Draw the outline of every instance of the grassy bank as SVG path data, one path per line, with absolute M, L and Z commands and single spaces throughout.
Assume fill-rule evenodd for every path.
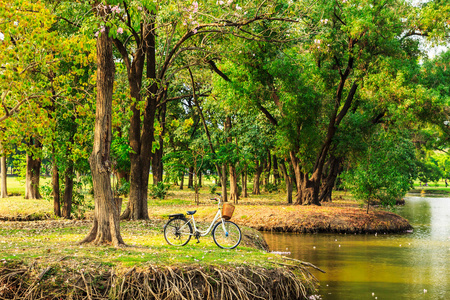
M 198 245 L 193 241 L 185 247 L 176 247 L 167 245 L 162 235 L 163 221 L 137 221 L 121 223 L 121 232 L 127 246 L 122 248 L 116 248 L 109 246 L 81 245 L 77 244 L 89 231 L 92 222 L 85 220 L 46 220 L 42 221 L 13 222 L 9 221 L 0 222 L 0 299 L 7 299 L 262 299 L 304 299 L 315 292 L 317 282 L 307 268 L 308 264 L 298 261 L 293 261 L 276 254 L 267 253 L 265 241 L 258 232 L 250 228 L 243 228 L 243 241 L 237 249 L 231 250 L 218 249 L 210 237 L 204 237 Z
M 242 226 L 243 239 L 238 248 L 233 250 L 225 250 L 217 248 L 210 235 L 201 239 L 198 245 L 194 239 L 185 247 L 172 247 L 165 242 L 162 230 L 170 211 L 183 211 L 191 207 L 193 194 L 191 190 L 178 191 L 174 189 L 166 200 L 149 200 L 150 221 L 121 221 L 121 233 L 127 247 L 115 248 L 107 245 L 99 246 L 78 244 L 91 228 L 90 211 L 83 220 L 64 220 L 56 218 L 52 215 L 53 204 L 46 200 L 26 200 L 19 196 L 11 196 L 0 201 L 0 299 L 281 299 L 305 299 L 316 292 L 317 282 L 312 274 L 308 263 L 292 260 L 267 251 L 267 245 L 259 232 L 249 227 Z M 215 207 L 204 189 L 201 206 L 196 207 L 200 214 L 214 213 Z M 124 199 L 123 208 L 127 205 Z

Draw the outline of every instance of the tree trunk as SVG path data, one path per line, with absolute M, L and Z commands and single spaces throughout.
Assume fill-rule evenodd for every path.
M 96 244 L 111 243 L 116 247 L 124 244 L 120 231 L 119 208 L 113 196 L 111 186 L 111 166 L 110 151 L 112 135 L 111 127 L 112 109 L 112 100 L 114 80 L 114 64 L 112 48 L 112 41 L 109 36 L 109 27 L 105 27 L 105 32 L 100 35 L 97 39 L 97 91 L 96 112 L 94 136 L 93 150 L 89 158 L 93 182 L 95 207 L 93 226 L 91 230 L 85 239 L 81 243 L 93 242 Z
M 33 158 L 31 155 L 27 154 L 26 159 L 27 159 L 26 174 L 25 199 L 40 199 L 42 198 L 39 192 L 40 171 L 41 167 L 41 158 Z
M 131 96 L 134 100 L 131 109 L 132 115 L 130 119 L 129 140 L 132 151 L 130 151 L 130 192 L 127 207 L 121 216 L 122 219 L 148 219 L 148 207 L 147 203 L 148 193 L 148 185 L 150 166 L 152 144 L 154 139 L 153 134 L 153 128 L 156 110 L 156 91 L 155 87 L 156 83 L 151 86 L 144 111 L 142 129 L 141 126 L 141 112 L 136 105 L 142 101 L 141 90 L 146 53 L 148 57 L 147 68 L 147 76 L 152 76 L 148 70 L 155 69 L 154 56 L 155 47 L 153 24 L 146 24 L 144 31 L 146 38 L 137 48 L 132 60 L 129 59 L 127 49 L 117 38 L 113 40 L 122 57 L 126 63 Z M 147 52 L 148 47 L 153 48 L 153 56 L 151 50 L 148 54 Z
M 229 167 L 230 179 L 230 201 L 233 201 L 233 203 L 237 204 L 239 199 L 238 182 L 237 174 L 236 173 L 236 169 L 234 165 L 232 164 L 231 163 Z
M 52 175 L 52 184 L 53 196 L 54 212 L 55 216 L 61 217 L 60 198 L 60 191 L 59 176 L 59 172 L 58 168 L 55 157 L 53 160 Z
M 188 188 L 193 188 L 194 171 L 194 167 L 190 166 L 192 167 L 189 167 L 188 174 Z
M 258 159 L 256 162 L 256 167 L 254 177 L 253 185 L 253 189 L 252 194 L 256 195 L 260 195 L 261 194 L 260 189 L 260 177 L 264 167 L 265 162 L 260 162 Z
M 338 176 L 343 170 L 342 166 L 343 158 L 338 158 L 333 155 L 331 155 L 329 159 L 328 173 L 323 179 L 321 188 L 319 201 L 326 202 L 332 202 L 332 192 L 334 187 L 336 183 L 336 180 Z
M 271 155 L 269 150 L 267 154 L 268 156 L 268 157 L 266 161 L 266 164 L 264 172 L 265 172 L 263 179 L 263 184 L 265 192 L 266 190 L 266 185 L 269 184 L 270 180 L 271 166 Z
M 227 189 L 227 164 L 222 164 L 221 177 L 220 175 L 222 194 L 222 198 L 223 202 L 228 202 Z
M 296 184 L 297 192 L 295 199 L 295 204 L 301 204 L 303 203 L 302 194 L 303 174 L 301 171 L 300 164 L 298 159 L 296 156 L 295 152 L 291 151 L 290 153 L 291 163 L 294 171 Z
M 71 161 L 70 164 L 65 173 L 64 181 L 65 181 L 63 200 L 62 218 L 69 219 L 71 218 L 72 201 L 73 195 L 74 180 L 73 179 L 73 164 Z
M 277 158 L 277 157 L 274 153 L 273 158 L 273 170 L 274 184 L 278 186 L 278 185 L 280 182 L 279 168 Z
M 120 185 L 124 182 L 129 182 L 130 180 L 130 173 L 125 171 L 120 171 L 122 172 L 117 172 L 116 174 L 118 182 L 119 186 Z
M 7 188 L 7 171 L 6 156 L 1 156 L 0 159 L 1 177 L 1 198 L 6 198 L 8 197 Z
M 161 135 L 159 138 L 159 145 L 160 145 L 159 149 L 156 149 L 152 156 L 152 168 L 153 180 L 153 184 L 158 184 L 159 182 L 163 182 L 163 164 L 162 160 L 163 152 L 163 139 Z
M 280 168 L 284 178 L 286 186 L 286 201 L 289 205 L 293 203 L 292 192 L 293 194 L 293 179 L 295 179 L 291 175 L 294 171 L 293 172 L 292 164 L 289 164 L 289 173 L 283 161 L 282 161 L 278 164 Z
M 241 179 L 242 179 L 242 197 L 247 198 L 248 196 L 247 183 L 248 175 L 247 168 L 247 164 L 244 168 Z
M 230 187 L 230 201 L 233 201 L 233 203 L 237 204 L 239 196 L 236 170 L 236 166 L 231 162 L 230 161 L 229 165 Z M 224 129 L 226 136 L 227 134 L 227 138 L 226 138 L 228 146 L 232 143 L 233 138 L 231 134 L 232 124 L 231 117 L 227 115 L 226 120 L 224 125 Z M 225 170 L 224 171 L 226 174 Z
M 182 173 L 180 178 L 180 182 L 179 189 L 182 190 L 183 190 L 184 186 L 184 173 Z
M 202 187 L 202 173 L 203 172 L 199 171 L 198 178 L 198 186 L 201 187 Z
M 164 150 L 164 142 L 163 137 L 165 133 L 166 125 L 165 127 L 166 119 L 166 104 L 163 104 L 160 110 L 159 111 L 159 123 L 160 123 L 162 127 L 162 131 L 160 136 L 159 137 L 159 147 L 155 152 L 152 157 L 152 166 L 153 180 L 153 184 L 156 184 L 163 181 L 163 161 L 162 161 Z

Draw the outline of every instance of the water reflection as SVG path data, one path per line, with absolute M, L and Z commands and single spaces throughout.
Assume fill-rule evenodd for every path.
M 386 299 L 450 299 L 450 198 L 433 198 L 407 197 L 405 206 L 398 209 L 397 213 L 408 219 L 414 228 L 414 232 L 410 234 L 387 235 L 383 234 L 369 235 L 320 234 L 310 235 L 288 234 L 277 234 L 265 233 L 264 235 L 272 250 L 281 251 L 290 251 L 292 257 L 310 262 L 327 271 L 327 274 L 315 273 L 321 283 L 320 293 L 323 299 Z

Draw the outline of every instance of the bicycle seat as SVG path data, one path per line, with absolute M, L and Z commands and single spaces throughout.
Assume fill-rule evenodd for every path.
M 195 211 L 187 211 L 187 215 L 194 215 L 196 213 L 196 209 Z

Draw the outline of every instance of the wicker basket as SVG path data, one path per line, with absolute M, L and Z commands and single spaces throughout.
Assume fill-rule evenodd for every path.
M 231 204 L 227 203 L 224 203 L 223 205 L 222 214 L 222 218 L 226 220 L 232 219 L 231 218 L 235 209 L 235 206 Z

